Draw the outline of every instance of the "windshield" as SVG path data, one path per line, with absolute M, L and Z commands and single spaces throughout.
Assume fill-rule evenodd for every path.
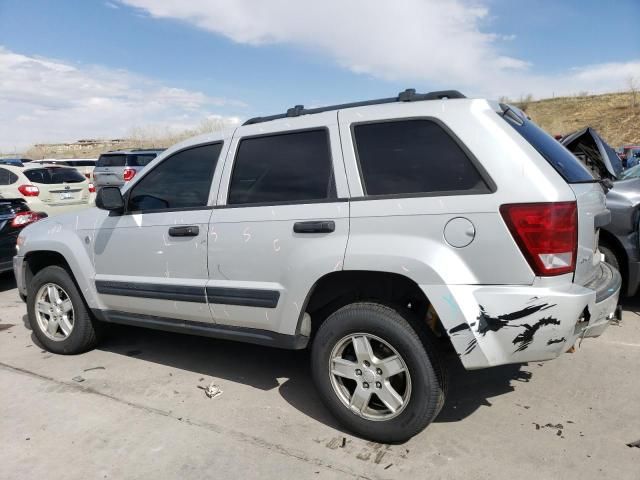
M 640 164 L 630 168 L 622 173 L 619 179 L 623 179 L 636 178 L 640 177 Z
M 72 168 L 58 167 L 50 167 L 46 168 L 41 168 L 25 170 L 24 174 L 32 183 L 47 184 L 78 183 L 85 181 L 87 179 L 76 170 Z

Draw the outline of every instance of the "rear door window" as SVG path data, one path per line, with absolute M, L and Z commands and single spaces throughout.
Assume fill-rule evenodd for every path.
M 86 179 L 82 174 L 73 168 L 57 167 L 51 167 L 47 168 L 29 169 L 23 172 L 24 174 L 32 183 L 47 184 L 78 183 L 85 181 Z
M 576 156 L 567 149 L 558 141 L 539 127 L 532 121 L 528 119 L 518 110 L 505 105 L 501 105 L 503 112 L 503 118 L 530 144 L 535 148 L 538 152 L 564 179 L 568 183 L 578 183 L 591 182 L 595 181 L 594 177 L 584 165 L 578 160 Z
M 117 154 L 113 155 L 101 155 L 96 163 L 96 167 L 124 167 L 126 163 L 126 155 L 122 154 Z
M 2 168 L 0 168 L 0 186 L 5 185 L 10 185 L 18 181 L 18 176 L 12 172 L 6 169 Z
M 367 196 L 436 194 L 443 195 L 450 193 L 489 193 L 490 189 L 478 170 L 465 152 L 445 129 L 440 124 L 428 119 L 404 120 L 357 124 L 352 128 L 364 190 Z
M 229 190 L 228 204 L 270 204 L 324 200 L 336 197 L 328 134 L 326 129 L 304 131 L 245 138 L 240 141 L 237 152 Z

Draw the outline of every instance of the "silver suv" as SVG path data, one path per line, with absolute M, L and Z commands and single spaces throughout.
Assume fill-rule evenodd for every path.
M 347 427 L 361 436 L 381 442 L 402 442 L 422 430 L 439 414 L 447 392 L 440 347 L 451 345 L 466 369 L 552 359 L 572 348 L 578 338 L 600 335 L 617 312 L 621 275 L 602 260 L 597 248 L 597 229 L 610 221 L 602 185 L 563 147 L 513 107 L 481 99 L 468 99 L 456 91 L 417 94 L 412 89 L 392 98 L 309 110 L 298 106 L 281 115 L 252 119 L 233 131 L 196 137 L 168 149 L 123 188 L 102 188 L 95 201 L 99 209 L 37 222 L 20 233 L 14 269 L 21 294 L 26 297 L 29 320 L 38 339 L 49 351 L 71 355 L 95 347 L 102 323 L 106 321 L 293 349 L 311 348 L 312 373 L 320 397 L 332 413 Z
M 129 150 L 122 150 L 112 151 L 102 154 L 98 159 L 93 170 L 94 184 L 97 188 L 101 188 L 105 186 L 114 186 L 121 187 L 130 181 L 164 150 L 160 149 L 131 149 Z

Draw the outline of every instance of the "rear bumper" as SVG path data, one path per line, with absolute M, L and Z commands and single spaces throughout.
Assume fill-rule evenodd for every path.
M 595 291 L 596 295 L 594 307 L 589 313 L 591 318 L 580 321 L 576 324 L 575 332 L 578 336 L 587 337 L 596 337 L 602 334 L 607 327 L 609 323 L 614 317 L 618 303 L 622 281 L 620 273 L 613 267 L 601 261 L 600 268 L 600 273 L 589 283 L 584 287 Z
M 439 287 L 440 293 L 424 285 L 425 292 L 432 302 L 464 366 L 469 370 L 505 364 L 554 359 L 573 346 L 580 337 L 596 337 L 604 331 L 616 312 L 621 283 L 620 274 L 613 268 L 603 262 L 598 277 L 586 287 L 568 282 L 547 287 L 542 284 L 527 286 L 471 286 L 467 285 Z

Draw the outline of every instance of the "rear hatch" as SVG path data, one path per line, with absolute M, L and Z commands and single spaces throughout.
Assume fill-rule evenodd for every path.
M 123 175 L 127 159 L 125 154 L 102 154 L 99 158 L 93 171 L 93 176 L 95 184 L 99 186 L 120 186 L 124 183 L 123 179 Z
M 598 243 L 599 227 L 609 222 L 610 214 L 606 207 L 605 190 L 599 181 L 591 173 L 576 157 L 560 143 L 527 118 L 525 114 L 516 108 L 502 104 L 503 118 L 530 143 L 547 162 L 563 177 L 574 193 L 576 200 L 578 215 L 578 235 L 577 256 L 574 277 L 574 282 L 581 285 L 585 285 L 592 281 L 601 272 L 600 266 L 601 257 L 597 247 Z
M 41 168 L 26 169 L 23 173 L 30 180 L 33 185 L 37 186 L 40 192 L 38 198 L 43 202 L 52 206 L 88 203 L 89 195 L 89 184 L 86 178 L 74 168 L 53 166 L 45 166 Z

